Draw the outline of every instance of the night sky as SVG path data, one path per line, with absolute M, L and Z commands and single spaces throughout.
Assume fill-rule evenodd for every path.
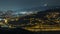
M 32 8 L 42 6 L 43 7 L 48 6 L 52 7 L 50 6 L 60 6 L 60 0 L 0 0 L 0 9 L 1 11 L 12 10 L 14 11 L 19 10 L 25 8 Z

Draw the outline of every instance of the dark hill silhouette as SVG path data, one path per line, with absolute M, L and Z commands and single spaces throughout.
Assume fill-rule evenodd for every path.
M 20 18 L 20 17 L 18 21 L 11 21 L 7 23 L 18 26 L 17 25 L 26 24 L 24 26 L 26 26 L 26 25 L 29 26 L 30 25 L 31 26 L 31 24 L 34 24 L 35 25 L 35 23 L 38 23 L 38 24 L 51 25 L 55 26 L 60 24 L 60 22 L 57 22 L 57 20 L 60 20 L 59 16 L 60 17 L 60 8 L 57 9 L 50 9 L 45 11 L 39 11 L 38 13 L 35 14 L 31 14 L 31 15 L 24 16 Z M 18 27 L 15 30 L 14 29 L 12 29 L 13 30 L 13 32 L 20 32 L 23 33 L 23 32 L 26 33 L 27 32 L 32 33 L 28 31 L 23 29 L 21 29 L 21 26 L 20 29 Z M 29 24 L 31 20 L 30 20 L 30 18 L 33 18 L 33 19 L 32 21 L 31 24 Z M 54 17 L 54 15 L 57 15 Z M 42 20 L 42 21 L 39 21 L 39 20 Z M 29 25 L 27 25 L 28 23 Z M 47 15 L 48 15 L 48 18 Z M 25 20 L 25 19 L 27 19 Z M 57 13 L 57 14 L 56 13 Z M 59 19 L 58 19 L 59 18 Z M 37 19 L 37 20 L 36 20 Z M 43 23 L 44 22 L 44 23 Z M 22 26 L 23 27 L 23 26 Z
M 30 19 L 29 21 L 30 18 L 34 18 L 34 19 L 38 18 L 44 20 L 44 22 L 46 18 L 48 21 L 48 18 L 44 16 L 49 15 L 49 12 L 51 16 L 51 13 L 57 12 L 60 13 L 60 8 L 55 9 L 57 8 L 53 9 L 50 9 L 45 11 L 40 11 L 36 14 L 33 14 L 21 17 L 18 21 L 10 21 L 9 24 L 19 25 L 22 24 L 26 24 L 30 23 Z M 23 19 L 27 19 L 29 20 L 25 20 Z M 34 21 L 36 21 L 35 19 Z M 60 16 L 59 15 L 59 17 L 60 17 Z

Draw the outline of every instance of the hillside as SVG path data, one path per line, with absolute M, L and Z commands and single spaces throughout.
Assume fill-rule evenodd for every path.
M 60 30 L 60 8 L 58 9 L 51 9 L 44 11 L 39 11 L 38 13 L 25 16 L 18 19 L 18 21 L 11 21 L 7 23 L 15 27 L 19 27 L 23 29 L 25 29 L 31 31 L 42 31 L 46 30 L 46 31 L 53 30 L 53 31 L 56 30 Z M 48 29 L 49 30 L 47 30 L 47 29 Z
M 49 20 L 51 22 L 51 20 L 54 20 L 60 17 L 59 15 L 60 15 L 60 9 L 50 9 L 45 11 L 39 11 L 38 13 L 35 14 L 27 15 L 27 16 L 24 16 L 20 18 L 19 19 L 18 21 L 12 21 L 15 23 L 16 22 L 19 23 L 20 22 L 22 25 L 23 23 L 30 23 L 30 20 L 33 23 L 33 21 L 40 23 L 38 20 L 41 20 L 45 22 L 46 20 Z M 11 23 L 13 23 L 11 22 Z M 49 19 L 50 19 L 50 20 Z M 54 21 L 53 21 L 54 22 Z M 52 24 L 52 23 L 51 24 Z

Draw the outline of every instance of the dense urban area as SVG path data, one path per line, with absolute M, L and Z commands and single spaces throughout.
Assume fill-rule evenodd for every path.
M 10 11 L 6 11 L 4 12 L 0 11 L 0 27 L 5 28 L 17 28 L 18 27 L 26 30 L 33 31 L 33 32 L 36 31 L 36 32 L 39 31 L 48 31 L 52 30 L 50 31 L 56 30 L 60 30 L 60 9 L 48 9 L 50 10 L 42 11 L 37 11 L 37 13 L 32 14 L 24 16 L 20 16 L 20 14 L 17 15 L 11 14 L 14 13 L 13 11 L 9 10 Z

